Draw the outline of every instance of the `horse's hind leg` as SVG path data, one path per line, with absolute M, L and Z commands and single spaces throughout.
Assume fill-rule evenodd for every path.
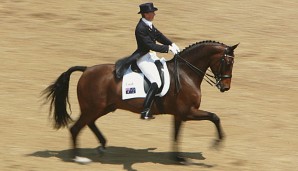
M 73 146 L 73 153 L 75 161 L 81 163 L 86 163 L 91 162 L 91 160 L 87 158 L 79 157 L 79 152 L 77 148 L 77 137 L 80 131 L 84 126 L 88 125 L 88 126 L 96 136 L 102 146 L 102 148 L 105 148 L 106 144 L 106 140 L 100 131 L 95 124 L 95 121 L 100 117 L 110 112 L 111 111 L 110 108 L 104 108 L 104 109 L 101 107 L 95 106 L 94 105 L 93 110 L 82 110 L 82 113 L 80 117 L 76 123 L 74 124 L 70 130 L 72 136 Z
M 89 122 L 88 126 L 96 136 L 99 141 L 101 145 L 101 148 L 105 149 L 106 144 L 106 140 L 102 133 L 101 132 L 95 124 L 95 121 L 94 121 L 90 123 Z
M 104 109 L 99 112 L 101 114 L 98 114 L 96 118 L 90 122 L 89 121 L 88 126 L 94 134 L 95 134 L 101 145 L 102 146 L 98 149 L 100 150 L 104 150 L 106 146 L 106 142 L 107 142 L 105 138 L 101 132 L 96 125 L 95 122 L 98 118 L 111 112 L 117 109 L 113 106 L 115 105 L 107 105 Z
M 84 116 L 85 115 L 81 115 L 79 119 L 76 122 L 70 129 L 71 134 L 72 138 L 73 148 L 73 156 L 74 160 L 78 155 L 79 157 L 79 153 L 77 147 L 77 137 L 79 133 L 84 126 L 86 126 L 87 122 Z

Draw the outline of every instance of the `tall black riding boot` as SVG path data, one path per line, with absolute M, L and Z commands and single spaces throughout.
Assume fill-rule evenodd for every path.
M 155 96 L 158 90 L 158 85 L 155 83 L 153 83 L 151 84 L 146 97 L 144 103 L 144 109 L 141 113 L 141 119 L 147 119 L 145 120 L 154 119 L 154 118 L 150 113 L 150 109 Z

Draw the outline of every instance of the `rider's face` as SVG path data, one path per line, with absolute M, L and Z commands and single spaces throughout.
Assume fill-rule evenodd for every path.
M 155 14 L 155 12 L 147 12 L 149 13 L 144 13 L 145 19 L 149 21 L 153 21 Z

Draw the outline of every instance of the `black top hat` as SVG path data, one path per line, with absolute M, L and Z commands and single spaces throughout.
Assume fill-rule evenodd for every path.
M 139 4 L 140 9 L 140 13 L 139 11 L 138 14 L 142 13 L 146 13 L 151 12 L 159 10 L 158 9 L 154 7 L 153 3 L 145 3 L 140 5 Z

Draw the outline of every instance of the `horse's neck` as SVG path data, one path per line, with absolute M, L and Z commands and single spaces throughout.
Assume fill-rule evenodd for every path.
M 202 74 L 204 74 L 208 68 L 210 64 L 209 61 L 209 57 L 206 56 L 208 55 L 203 55 L 202 53 L 196 52 L 195 53 L 193 52 L 194 53 L 182 54 L 181 58 L 182 58 L 196 68 L 197 71 L 202 72 Z M 199 75 L 193 70 L 195 68 L 192 68 L 186 65 L 182 65 L 184 66 L 183 69 L 190 72 L 195 74 L 195 77 L 201 76 Z
M 209 65 L 209 61 L 204 57 L 199 56 L 190 58 L 190 57 L 181 56 L 181 58 L 185 59 L 188 62 L 196 68 L 196 69 L 193 68 L 187 65 L 183 60 L 179 59 L 177 59 L 178 65 L 178 69 L 177 69 L 179 77 L 181 81 L 187 81 L 192 80 L 198 88 L 201 84 L 207 69 L 208 69 Z M 176 76 L 175 77 L 176 72 L 175 60 L 172 60 L 168 62 L 168 64 L 170 71 L 174 77 L 173 80 L 174 80 Z
M 187 58 L 185 59 L 190 61 L 190 63 L 196 68 L 192 68 L 186 65 L 180 68 L 183 69 L 187 74 L 188 72 L 187 76 L 195 82 L 197 86 L 200 86 L 204 77 L 205 74 L 209 66 L 208 58 L 207 60 L 206 57 L 204 57 L 199 56 L 194 58 L 198 58 L 194 60 L 192 59 L 187 59 Z
M 192 45 L 188 48 L 187 48 L 180 53 L 180 57 L 184 59 L 179 59 L 178 62 L 180 72 L 177 73 L 179 73 L 179 77 L 185 80 L 185 81 L 190 80 L 195 83 L 195 85 L 199 88 L 204 78 L 206 72 L 209 67 L 210 67 L 211 63 L 212 56 L 213 56 L 219 53 L 224 49 L 222 44 L 218 42 L 210 41 L 205 41 L 207 42 L 203 42 Z M 172 60 L 173 64 L 173 68 L 175 69 L 175 60 Z

